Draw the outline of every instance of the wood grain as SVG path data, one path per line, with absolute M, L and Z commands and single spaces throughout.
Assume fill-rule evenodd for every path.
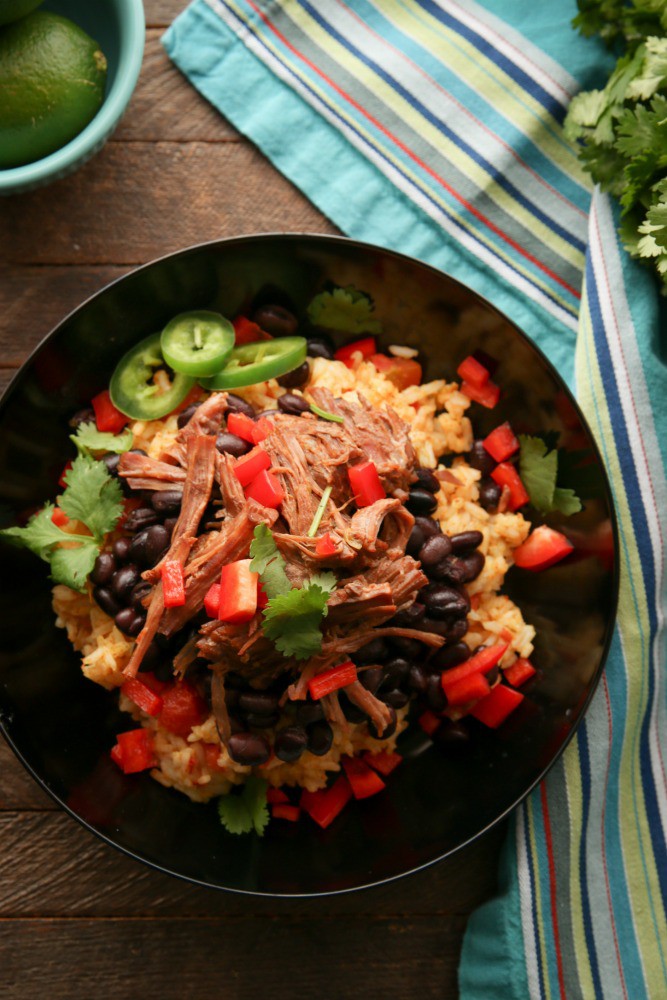
M 4 810 L 31 809 L 57 811 L 58 807 L 54 802 L 42 789 L 18 760 L 4 739 L 0 736 L 0 818 Z M 0 856 L 0 865 L 3 860 Z
M 144 0 L 144 4 L 145 16 L 147 27 L 167 27 L 173 20 L 188 4 L 188 0 Z

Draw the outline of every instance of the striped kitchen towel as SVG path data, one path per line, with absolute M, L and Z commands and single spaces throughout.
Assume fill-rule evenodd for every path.
M 531 335 L 568 379 L 575 384 L 610 471 L 620 523 L 622 576 L 619 619 L 606 673 L 578 735 L 542 785 L 519 810 L 503 856 L 502 893 L 472 916 L 459 972 L 463 1000 L 667 997 L 667 809 L 663 566 L 666 499 L 667 379 L 658 335 L 667 318 L 651 275 L 626 258 L 616 239 L 614 209 L 607 197 L 592 193 L 574 150 L 562 137 L 562 121 L 573 93 L 604 81 L 611 61 L 596 43 L 582 39 L 570 29 L 575 0 L 547 3 L 506 0 L 194 0 L 163 38 L 169 54 L 193 83 L 348 235 L 401 250 L 442 268 L 483 293 Z

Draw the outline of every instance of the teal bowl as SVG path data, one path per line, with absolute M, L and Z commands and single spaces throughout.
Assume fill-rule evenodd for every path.
M 95 0 L 94 4 L 86 0 L 48 0 L 39 9 L 50 10 L 72 20 L 98 42 L 108 61 L 108 71 L 104 101 L 94 118 L 80 133 L 64 146 L 45 157 L 23 166 L 0 170 L 0 195 L 21 193 L 46 185 L 75 171 L 99 151 L 117 126 L 128 104 L 138 79 L 143 56 L 145 37 L 145 18 L 141 0 Z

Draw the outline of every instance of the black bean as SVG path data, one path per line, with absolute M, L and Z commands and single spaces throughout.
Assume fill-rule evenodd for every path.
M 451 536 L 450 538 L 452 550 L 457 554 L 462 554 L 472 549 L 476 549 L 483 541 L 483 533 L 474 529 L 469 531 L 461 532 Z
M 289 310 L 278 304 L 266 304 L 255 309 L 251 315 L 252 320 L 264 331 L 274 337 L 291 336 L 296 333 L 298 326 L 297 318 Z
M 485 564 L 485 558 L 483 554 L 477 550 L 475 550 L 466 555 L 458 558 L 463 565 L 464 569 L 464 577 L 462 582 L 467 583 L 473 581 L 479 576 L 483 569 Z
M 377 697 L 384 703 L 395 709 L 403 708 L 409 700 L 409 695 L 397 688 L 382 693 Z
M 238 673 L 231 671 L 225 675 L 225 686 L 229 689 L 241 690 L 245 688 L 247 689 L 247 685 L 245 679 Z
M 356 724 L 366 721 L 367 717 L 366 713 L 349 699 L 345 693 L 339 693 L 339 704 L 347 721 Z
M 132 541 L 130 548 L 130 557 L 146 567 L 151 567 L 155 565 L 169 544 L 170 533 L 164 525 L 156 524 L 137 534 Z
M 450 638 L 452 629 L 455 619 L 451 618 L 438 619 L 426 617 L 421 624 L 421 630 L 424 632 L 431 632 L 446 638 Z
M 354 662 L 360 665 L 372 665 L 383 662 L 386 658 L 389 651 L 386 640 L 377 637 L 358 649 L 354 655 Z
M 428 611 L 429 616 L 436 619 L 445 619 L 449 617 L 460 617 L 468 612 L 470 605 L 468 596 L 454 588 L 441 583 L 433 583 L 424 588 L 420 594 Z
M 126 537 L 117 538 L 112 545 L 112 552 L 115 559 L 118 563 L 125 563 L 130 557 L 130 546 L 132 540 Z
M 278 712 L 271 715 L 261 715 L 253 713 L 248 713 L 245 717 L 248 727 L 255 728 L 265 729 L 274 727 L 279 720 L 280 716 Z
M 297 416 L 310 411 L 310 404 L 301 396 L 287 392 L 278 398 L 277 404 L 279 409 L 284 413 Z
M 436 733 L 434 734 L 437 742 L 452 749 L 456 749 L 464 747 L 469 743 L 470 737 L 469 733 L 464 724 L 460 722 L 454 722 L 445 718 Z
M 424 537 L 424 541 L 441 533 L 440 524 L 432 518 L 428 516 L 422 516 L 420 515 L 415 517 L 415 525 L 421 529 Z
M 440 489 L 440 482 L 431 470 L 420 466 L 415 468 L 415 472 L 417 476 L 418 485 L 432 494 L 438 493 Z
M 229 432 L 221 432 L 216 439 L 216 448 L 222 454 L 227 453 L 238 458 L 250 451 L 253 445 L 236 435 Z
M 425 570 L 434 567 L 450 554 L 452 550 L 452 544 L 447 535 L 439 534 L 428 539 L 421 548 L 418 554 L 418 558 Z
M 116 568 L 116 562 L 112 554 L 107 552 L 103 552 L 96 558 L 93 569 L 89 575 L 90 580 L 96 585 L 101 586 L 108 584 Z
M 456 620 L 451 627 L 449 634 L 449 642 L 457 642 L 468 632 L 468 625 L 467 618 L 462 617 Z
M 148 581 L 140 580 L 133 588 L 130 595 L 130 604 L 139 612 L 145 611 L 143 601 L 151 591 L 152 587 Z
M 114 620 L 119 630 L 125 634 L 130 635 L 130 631 L 137 617 L 137 615 L 134 609 L 126 607 L 116 613 Z
M 158 515 L 152 507 L 142 507 L 132 511 L 127 518 L 124 524 L 125 530 L 132 533 L 141 531 L 146 528 L 157 523 L 158 519 Z
M 425 541 L 425 537 L 421 528 L 416 523 L 412 528 L 406 547 L 406 553 L 414 558 L 418 557 L 419 552 L 423 546 Z
M 424 668 L 415 664 L 410 670 L 408 681 L 410 689 L 421 694 L 425 693 L 428 681 L 428 676 Z
M 237 717 L 233 715 L 229 715 L 230 731 L 232 735 L 243 733 L 247 733 L 246 727 L 241 720 Z
M 405 504 L 408 510 L 414 515 L 430 515 L 438 506 L 437 500 L 433 494 L 426 490 L 420 487 L 413 487 L 410 491 L 409 496 Z
M 389 623 L 392 627 L 411 628 L 419 628 L 422 620 L 425 614 L 425 609 L 424 605 L 418 602 L 414 603 L 403 609 L 393 616 Z
M 93 598 L 102 610 L 111 617 L 115 616 L 120 611 L 120 606 L 109 589 L 102 587 L 95 587 L 93 590 Z
M 446 698 L 442 688 L 441 679 L 441 675 L 437 674 L 431 674 L 428 679 L 427 683 L 426 694 L 427 701 L 431 709 L 437 712 L 441 712 L 446 706 Z
M 252 691 L 240 695 L 238 704 L 240 709 L 245 712 L 259 715 L 268 716 L 272 715 L 277 711 L 279 703 L 279 697 L 268 692 L 260 691 Z
M 384 677 L 387 684 L 393 687 L 400 685 L 408 676 L 411 668 L 411 664 L 409 660 L 402 657 L 394 657 L 387 662 L 384 666 Z
M 372 667 L 368 669 L 360 670 L 358 674 L 358 679 L 363 686 L 373 694 L 377 691 L 384 678 L 384 673 L 381 667 Z
M 496 466 L 496 463 L 484 447 L 482 439 L 474 440 L 471 450 L 467 455 L 467 460 L 470 465 L 481 472 L 483 476 L 489 476 Z
M 277 758 L 285 762 L 292 762 L 298 760 L 307 747 L 308 741 L 308 735 L 305 729 L 299 726 L 291 726 L 283 729 L 276 735 L 274 743 L 274 750 Z
M 77 428 L 82 424 L 87 423 L 95 423 L 96 421 L 94 410 L 90 407 L 86 407 L 75 412 L 68 422 L 70 427 Z
M 460 642 L 454 644 L 445 646 L 435 652 L 429 661 L 429 665 L 433 665 L 437 669 L 443 671 L 455 667 L 468 660 L 472 654 L 466 643 Z
M 429 569 L 429 576 L 436 580 L 446 581 L 452 584 L 460 585 L 468 580 L 468 570 L 465 563 L 464 558 L 456 556 L 452 554 L 433 567 Z
M 179 429 L 183 429 L 190 420 L 200 405 L 199 403 L 192 403 L 177 416 L 177 425 Z
M 310 374 L 310 368 L 306 360 L 301 365 L 289 372 L 281 376 L 277 380 L 279 385 L 285 388 L 303 388 L 308 382 Z
M 143 614 L 139 613 L 136 614 L 134 619 L 128 629 L 128 634 L 133 637 L 137 637 L 144 627 L 146 620 L 146 616 L 145 612 Z
M 307 339 L 307 356 L 323 358 L 331 360 L 334 356 L 335 350 L 333 343 L 327 336 Z
M 500 671 L 498 666 L 496 664 L 486 675 L 486 680 L 490 686 L 494 685 L 498 679 Z
M 177 517 L 172 517 L 170 518 L 166 518 L 163 525 L 169 536 L 172 534 L 178 519 Z
M 126 604 L 131 592 L 140 579 L 140 572 L 138 567 L 134 564 L 128 564 L 115 571 L 111 579 L 110 588 L 113 595 L 120 604 Z
M 376 739 L 387 739 L 394 734 L 397 724 L 397 718 L 395 710 L 390 706 L 391 719 L 382 733 L 379 733 L 373 721 L 369 719 L 368 726 L 369 733 Z
M 151 497 L 151 504 L 154 510 L 159 514 L 163 516 L 177 514 L 180 510 L 182 502 L 182 491 L 176 490 L 155 491 Z
M 227 412 L 241 413 L 251 418 L 255 418 L 255 411 L 252 405 L 237 395 L 229 393 L 227 399 Z
M 322 720 L 314 723 L 308 730 L 308 750 L 316 756 L 325 756 L 329 751 L 333 741 L 333 731 L 328 722 Z
M 118 467 L 120 459 L 120 455 L 116 453 L 107 453 L 101 457 L 100 461 L 105 465 L 110 475 L 117 476 L 118 472 Z
M 404 637 L 392 637 L 391 641 L 394 648 L 406 658 L 411 659 L 419 658 L 423 651 L 422 645 L 418 640 Z
M 261 735 L 242 732 L 232 734 L 227 743 L 227 748 L 231 758 L 237 763 L 247 766 L 257 766 L 265 763 L 269 758 L 271 752 L 269 744 Z
M 228 710 L 232 710 L 236 708 L 240 697 L 240 693 L 238 690 L 226 688 L 225 691 L 225 704 Z
M 298 723 L 303 726 L 309 726 L 316 722 L 321 721 L 324 717 L 323 708 L 319 702 L 305 701 L 297 703 L 296 712 L 296 718 Z
M 492 511 L 496 509 L 499 503 L 502 491 L 500 486 L 491 478 L 482 478 L 479 483 L 479 503 L 485 510 Z

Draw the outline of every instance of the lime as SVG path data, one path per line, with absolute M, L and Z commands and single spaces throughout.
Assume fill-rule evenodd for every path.
M 0 0 L 0 25 L 14 21 L 24 16 L 37 7 L 43 0 Z
M 103 101 L 107 62 L 97 43 L 80 28 L 68 19 L 46 11 L 37 11 L 0 30 L 0 169 L 18 166 L 35 161 L 62 147 L 81 131 L 95 115 Z

